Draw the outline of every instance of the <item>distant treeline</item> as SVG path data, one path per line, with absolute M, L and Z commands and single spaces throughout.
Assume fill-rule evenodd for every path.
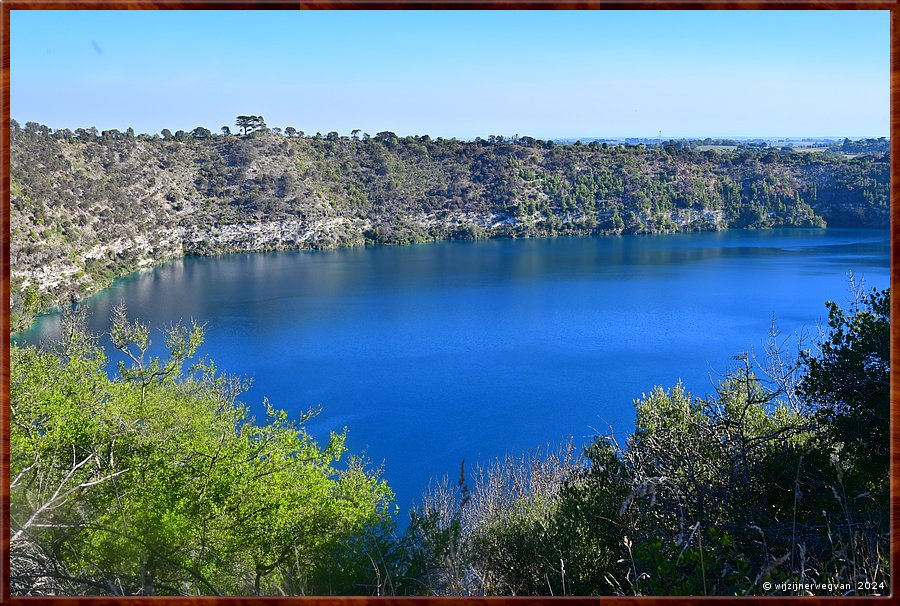
M 882 137 L 877 139 L 872 138 L 862 139 L 855 141 L 845 138 L 843 142 L 835 144 L 829 147 L 830 150 L 838 151 L 849 154 L 868 154 L 889 153 L 889 142 L 886 138 Z
M 26 326 L 32 314 L 56 303 L 95 292 L 116 277 L 175 256 L 241 250 L 266 250 L 409 243 L 444 239 L 642 233 L 749 228 L 889 225 L 889 158 L 880 152 L 853 158 L 752 147 L 709 149 L 669 142 L 657 147 L 598 143 L 563 145 L 526 136 L 491 136 L 468 141 L 417 136 L 398 137 L 393 132 L 310 135 L 294 128 L 268 128 L 261 116 L 239 116 L 236 135 L 226 126 L 217 134 L 204 127 L 155 135 L 135 134 L 133 130 L 53 129 L 36 123 L 11 123 L 11 302 L 14 327 Z
M 813 150 L 820 150 L 827 155 L 839 154 L 854 155 L 868 154 L 873 155 L 889 154 L 890 142 L 886 137 L 855 140 L 845 139 L 839 142 L 828 140 L 798 141 L 794 140 L 734 139 L 682 139 L 661 141 L 648 139 L 640 140 L 648 147 L 686 149 L 705 151 L 718 148 L 733 148 L 737 151 L 746 150 L 770 150 L 781 154 L 798 153 L 804 153 Z M 626 139 L 626 143 L 633 142 Z

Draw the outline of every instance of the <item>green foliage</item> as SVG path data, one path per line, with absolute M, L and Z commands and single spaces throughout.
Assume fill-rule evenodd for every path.
M 29 326 L 36 315 L 52 306 L 53 298 L 47 294 L 42 292 L 35 283 L 31 282 L 23 288 L 21 279 L 13 278 L 10 282 L 10 329 L 12 333 L 24 329 Z
M 883 492 L 887 490 L 890 405 L 890 334 L 890 290 L 865 292 L 859 288 L 849 310 L 845 311 L 837 303 L 828 302 L 828 335 L 821 341 L 818 353 L 804 352 L 802 360 L 808 370 L 799 386 L 800 394 L 817 407 L 819 416 L 828 427 L 834 439 L 843 446 L 853 468 L 860 474 L 868 474 L 873 480 L 869 486 Z
M 562 489 L 554 518 L 554 529 L 567 564 L 570 595 L 590 595 L 616 593 L 619 589 L 618 579 L 624 579 L 629 574 L 622 555 L 623 538 L 627 528 L 627 520 L 621 516 L 621 507 L 628 495 L 631 482 L 631 475 L 618 454 L 613 442 L 596 437 L 585 450 L 590 466 L 571 478 Z
M 240 381 L 219 375 L 211 363 L 201 362 L 184 372 L 182 365 L 200 344 L 203 329 L 174 327 L 168 331 L 166 359 L 146 358 L 150 330 L 125 318 L 121 309 L 111 332 L 118 348 L 130 354 L 131 364 L 120 365 L 120 377 L 108 378 L 103 351 L 77 328 L 68 329 L 66 340 L 52 352 L 14 345 L 11 349 L 12 548 L 21 562 L 42 560 L 42 567 L 13 566 L 14 585 L 20 593 L 40 592 L 40 586 L 54 585 L 70 592 L 114 594 L 245 594 L 302 593 L 310 589 L 310 573 L 327 567 L 339 547 L 391 525 L 391 490 L 361 460 L 345 457 L 344 434 L 333 434 L 327 445 L 319 447 L 302 427 L 309 414 L 296 420 L 267 404 L 266 419 L 258 424 L 237 398 L 246 386 Z
M 679 545 L 656 538 L 650 538 L 633 548 L 633 559 L 643 564 L 651 573 L 643 574 L 635 585 L 641 591 L 653 595 L 687 596 L 694 595 L 737 595 L 752 583 L 751 564 L 729 534 L 712 527 L 703 531 L 697 524 L 688 544 Z

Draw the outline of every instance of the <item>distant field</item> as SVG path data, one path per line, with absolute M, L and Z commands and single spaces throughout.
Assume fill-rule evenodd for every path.
M 701 145 L 696 148 L 697 150 L 702 151 L 707 151 L 711 150 L 716 151 L 732 151 L 738 148 L 737 146 L 731 145 Z
M 827 150 L 829 148 L 823 147 L 796 146 L 793 146 L 792 149 L 793 151 L 798 152 L 821 153 Z

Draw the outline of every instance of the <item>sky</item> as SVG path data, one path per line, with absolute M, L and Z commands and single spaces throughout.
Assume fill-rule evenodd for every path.
M 150 133 L 203 126 L 217 132 L 241 114 L 262 115 L 270 128 L 291 126 L 310 134 L 393 131 L 399 135 L 421 134 L 466 139 L 494 134 L 543 138 L 686 137 L 877 137 L 889 134 L 889 11 L 40 11 L 13 10 L 10 18 L 11 116 L 20 122 L 35 121 L 56 128 L 98 127 Z

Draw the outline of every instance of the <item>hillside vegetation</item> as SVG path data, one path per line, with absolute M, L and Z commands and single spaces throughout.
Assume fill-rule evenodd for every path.
M 84 297 L 108 285 L 115 278 L 166 259 L 187 254 L 409 243 L 441 239 L 639 233 L 793 226 L 888 226 L 889 216 L 889 164 L 885 153 L 854 158 L 763 149 L 700 151 L 677 145 L 659 146 L 560 145 L 527 137 L 477 139 L 471 142 L 379 133 L 374 136 L 304 135 L 290 128 L 290 137 L 263 128 L 247 135 L 213 135 L 206 129 L 150 136 L 92 129 L 56 130 L 29 121 L 24 127 L 11 121 L 11 324 L 14 331 L 28 325 L 32 315 L 60 302 Z

